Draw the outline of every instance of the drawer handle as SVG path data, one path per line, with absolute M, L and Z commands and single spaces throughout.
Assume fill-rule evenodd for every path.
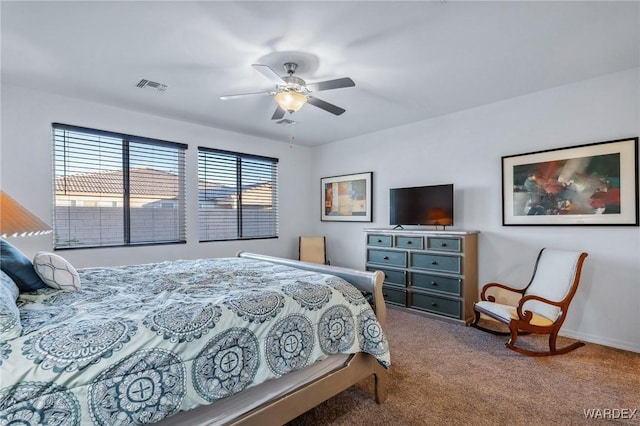
M 435 260 L 431 262 L 431 265 L 437 265 L 438 264 L 437 261 L 435 261 Z
M 384 260 L 389 260 L 389 257 L 388 256 L 384 256 L 383 259 Z
M 433 302 L 431 304 L 432 307 L 437 307 L 438 306 L 437 303 Z
M 444 242 L 442 242 L 441 245 L 441 247 L 445 247 L 448 245 Z
M 433 281 L 429 283 L 433 286 L 438 286 L 438 283 L 434 281 Z
M 408 246 L 409 245 L 412 244 L 412 241 L 407 241 Z
M 383 241 L 379 239 L 378 238 L 377 242 L 380 243 Z

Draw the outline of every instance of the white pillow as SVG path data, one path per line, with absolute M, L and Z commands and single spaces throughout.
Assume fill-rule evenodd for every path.
M 75 291 L 79 290 L 81 286 L 79 274 L 73 266 L 62 257 L 50 252 L 39 252 L 34 256 L 33 263 L 34 269 L 43 282 L 52 288 L 68 291 Z

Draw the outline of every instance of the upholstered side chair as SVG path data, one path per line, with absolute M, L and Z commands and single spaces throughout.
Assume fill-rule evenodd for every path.
M 498 283 L 488 283 L 482 289 L 479 302 L 474 305 L 475 319 L 470 326 L 498 335 L 510 335 L 510 339 L 506 344 L 507 348 L 530 356 L 543 356 L 563 354 L 585 345 L 581 342 L 576 342 L 560 349 L 556 348 L 556 340 L 560 329 L 565 320 L 569 306 L 576 292 L 580 279 L 582 267 L 587 253 L 576 251 L 559 250 L 544 248 L 539 252 L 532 277 L 528 285 L 521 290 Z M 535 351 L 515 345 L 519 336 L 528 334 L 549 334 L 549 351 Z M 500 331 L 479 324 L 482 314 L 508 326 L 509 332 Z
M 299 260 L 307 262 L 322 264 L 329 264 L 326 254 L 326 238 L 323 236 L 299 236 Z

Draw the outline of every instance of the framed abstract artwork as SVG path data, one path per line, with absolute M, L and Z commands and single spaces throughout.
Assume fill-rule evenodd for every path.
M 638 226 L 638 137 L 576 146 L 502 157 L 503 225 L 609 225 Z
M 337 221 L 368 222 L 372 222 L 372 172 L 321 178 L 321 204 L 322 208 L 321 217 L 321 221 Z

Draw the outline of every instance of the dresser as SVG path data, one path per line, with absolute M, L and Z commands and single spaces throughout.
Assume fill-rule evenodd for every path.
M 477 255 L 477 231 L 435 231 L 413 230 L 365 229 L 366 237 L 366 270 L 381 270 L 385 275 L 383 290 L 386 303 L 449 321 L 468 324 L 473 320 L 473 304 L 478 300 Z

